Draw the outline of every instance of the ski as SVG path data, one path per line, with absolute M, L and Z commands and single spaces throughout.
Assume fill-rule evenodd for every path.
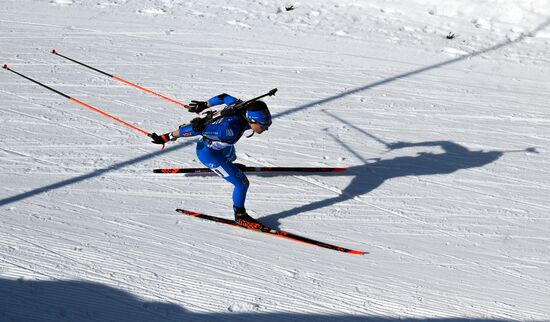
M 247 226 L 247 227 L 239 225 L 233 220 L 223 218 L 181 209 L 176 209 L 177 212 L 190 216 L 199 218 L 228 225 L 242 228 L 272 235 L 278 237 L 284 238 L 311 245 L 325 248 L 356 255 L 362 255 L 367 254 L 367 252 L 349 249 L 325 243 L 319 241 L 304 237 L 280 230 L 274 229 L 271 228 L 262 224 L 258 227 Z
M 323 173 L 330 172 L 343 172 L 347 170 L 347 168 L 327 167 L 255 167 L 247 166 L 240 164 L 234 164 L 238 167 L 244 172 L 301 172 L 314 173 L 319 172 Z M 190 174 L 213 173 L 212 169 L 206 168 L 162 168 L 158 169 L 153 169 L 153 173 L 162 173 L 166 174 L 185 173 Z

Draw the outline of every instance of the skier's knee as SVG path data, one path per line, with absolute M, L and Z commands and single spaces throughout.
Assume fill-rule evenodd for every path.
M 247 191 L 250 184 L 246 176 L 244 177 L 238 181 L 235 185 L 236 188 L 242 191 Z

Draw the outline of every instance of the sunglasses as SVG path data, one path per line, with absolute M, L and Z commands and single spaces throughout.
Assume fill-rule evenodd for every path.
M 252 119 L 248 119 L 248 122 L 252 124 L 256 124 L 260 125 L 260 126 L 263 130 L 267 130 L 272 123 L 272 121 L 271 120 L 266 122 L 258 122 Z

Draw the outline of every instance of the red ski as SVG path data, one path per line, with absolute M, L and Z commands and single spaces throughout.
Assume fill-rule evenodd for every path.
M 176 211 L 186 215 L 220 223 L 233 226 L 268 234 L 278 237 L 289 239 L 295 241 L 304 243 L 316 246 L 356 255 L 362 255 L 367 254 L 367 252 L 356 250 L 349 249 L 325 243 L 308 238 L 300 236 L 287 232 L 281 230 L 273 229 L 269 227 L 262 224 L 260 227 L 243 226 L 239 225 L 233 220 L 208 215 L 187 210 L 181 209 L 176 209 Z
M 256 167 L 246 166 L 242 164 L 234 164 L 237 166 L 244 172 L 301 172 L 314 173 L 318 172 L 322 173 L 331 172 L 343 172 L 347 170 L 347 168 L 327 167 Z M 154 169 L 153 172 L 156 173 L 164 173 L 166 174 L 183 173 L 193 174 L 210 173 L 214 172 L 208 168 L 162 168 L 160 169 Z

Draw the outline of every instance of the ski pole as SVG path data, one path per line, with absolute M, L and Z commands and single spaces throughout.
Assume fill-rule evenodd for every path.
M 108 73 L 71 58 L 64 55 L 60 54 L 54 49 L 50 52 L 53 54 L 64 58 L 85 67 L 112 78 L 127 85 L 134 87 L 143 91 L 161 98 L 171 102 L 188 109 L 191 108 L 185 104 L 173 99 L 136 84 L 117 76 Z
M 64 97 L 71 101 L 72 101 L 89 109 L 109 118 L 145 135 L 150 136 L 150 133 L 139 128 L 135 126 L 121 120 L 101 110 L 63 93 L 42 83 L 9 68 L 6 63 L 5 65 L 4 63 L 3 68 L 36 84 L 43 87 Z

